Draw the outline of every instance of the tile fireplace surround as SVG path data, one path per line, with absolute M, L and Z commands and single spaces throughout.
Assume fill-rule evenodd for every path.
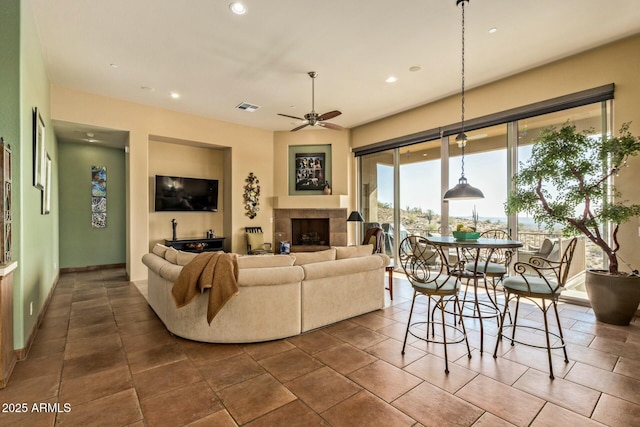
M 291 252 L 304 252 L 317 251 L 327 249 L 333 246 L 347 246 L 347 209 L 343 208 L 331 209 L 314 209 L 302 208 L 300 209 L 274 209 L 274 234 L 273 243 L 275 252 L 279 252 L 279 241 L 286 241 L 292 243 L 296 240 L 292 234 L 292 220 L 297 219 L 328 219 L 328 231 L 329 241 L 322 245 L 311 245 L 291 244 Z

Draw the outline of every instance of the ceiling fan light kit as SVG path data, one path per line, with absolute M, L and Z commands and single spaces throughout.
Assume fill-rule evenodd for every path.
M 482 191 L 470 185 L 467 180 L 464 174 L 464 152 L 468 137 L 464 132 L 465 96 L 465 69 L 464 65 L 465 45 L 465 22 L 464 5 L 471 0 L 456 0 L 456 6 L 460 5 L 462 9 L 462 51 L 461 90 L 461 132 L 456 136 L 456 141 L 461 150 L 461 176 L 457 185 L 445 192 L 443 200 L 467 200 L 484 198 Z
M 335 130 L 343 130 L 341 126 L 332 123 L 324 122 L 343 114 L 337 110 L 330 111 L 320 115 L 315 110 L 315 80 L 318 74 L 316 71 L 311 71 L 307 73 L 312 78 L 312 111 L 304 115 L 304 118 L 285 114 L 277 113 L 281 116 L 302 121 L 305 123 L 290 130 L 293 132 L 302 129 L 308 126 L 317 126 Z

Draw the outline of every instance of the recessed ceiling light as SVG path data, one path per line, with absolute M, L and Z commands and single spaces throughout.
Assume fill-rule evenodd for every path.
M 409 71 L 413 72 L 417 72 L 421 70 L 422 68 L 422 66 L 418 65 L 414 65 L 409 68 Z
M 246 6 L 239 2 L 234 2 L 230 3 L 229 8 L 231 12 L 238 15 L 242 15 L 246 14 L 248 10 Z
M 490 34 L 493 34 L 497 32 L 497 28 L 495 27 L 490 28 L 488 31 Z
M 176 92 L 171 92 L 170 94 L 171 98 L 176 99 L 180 98 L 180 94 Z
M 110 63 L 109 66 L 112 68 L 118 68 L 118 64 L 114 63 Z
M 140 89 L 146 91 L 153 92 L 154 90 L 154 88 L 153 87 L 145 86 L 141 86 Z
M 390 76 L 384 81 L 388 83 L 393 83 L 397 82 L 398 78 L 394 76 Z

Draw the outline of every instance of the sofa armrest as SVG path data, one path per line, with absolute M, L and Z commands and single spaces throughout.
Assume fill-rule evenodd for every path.
M 163 258 L 153 253 L 148 253 L 142 256 L 142 260 L 143 264 L 147 266 L 147 267 L 158 275 L 160 275 L 160 271 L 162 267 L 170 263 Z

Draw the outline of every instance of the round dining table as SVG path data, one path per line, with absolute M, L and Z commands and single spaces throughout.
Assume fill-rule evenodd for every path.
M 465 317 L 479 318 L 480 330 L 480 350 L 482 354 L 483 348 L 484 334 L 482 304 L 487 305 L 479 301 L 478 294 L 478 279 L 485 279 L 485 289 L 486 287 L 486 278 L 482 269 L 477 268 L 482 260 L 491 260 L 494 254 L 505 251 L 513 251 L 523 246 L 522 242 L 513 240 L 482 238 L 467 240 L 459 239 L 449 236 L 432 236 L 425 239 L 439 252 L 443 261 L 447 266 L 449 274 L 457 276 L 461 279 L 473 280 L 474 290 L 474 315 Z M 491 311 L 489 315 L 484 317 L 500 319 L 498 302 L 492 299 L 487 288 L 487 295 L 491 304 Z M 458 262 L 449 264 L 449 249 L 455 249 Z M 464 265 L 473 262 L 473 270 L 465 269 Z M 459 260 L 465 260 L 462 264 Z

